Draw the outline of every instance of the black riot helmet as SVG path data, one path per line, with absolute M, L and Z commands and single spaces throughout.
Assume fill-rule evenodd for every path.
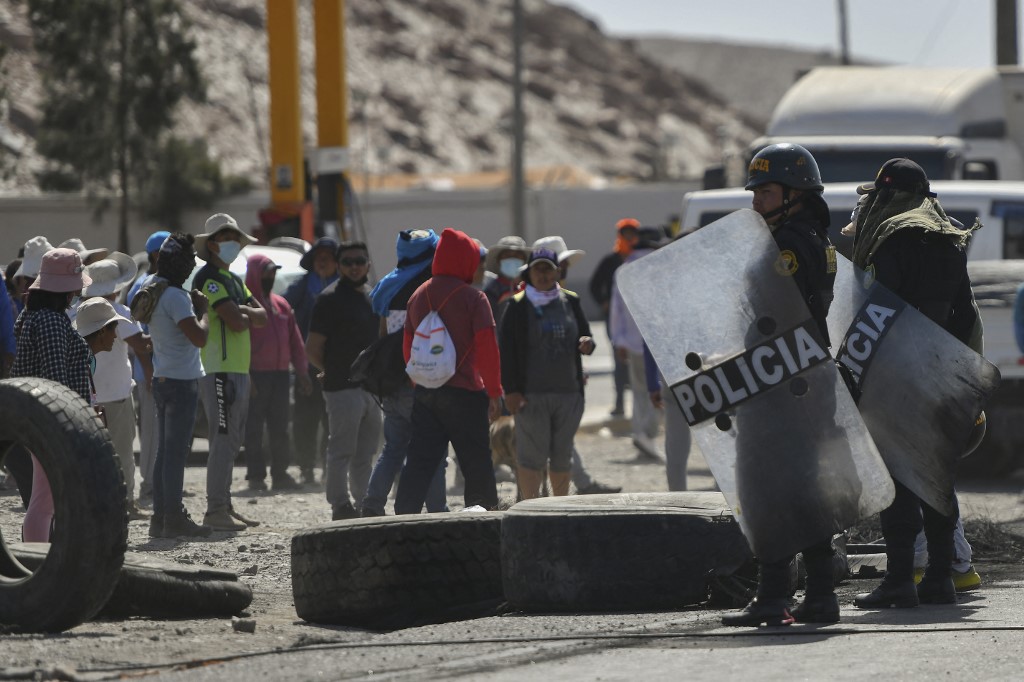
M 818 166 L 814 158 L 808 150 L 799 145 L 788 143 L 779 143 L 765 147 L 754 156 L 748 168 L 748 179 L 745 189 L 752 190 L 758 186 L 773 182 L 792 189 L 818 191 L 822 191 L 823 187 Z

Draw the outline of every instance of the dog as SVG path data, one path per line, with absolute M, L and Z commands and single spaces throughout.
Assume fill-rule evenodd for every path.
M 512 470 L 513 474 L 517 475 L 516 445 L 515 436 L 515 423 L 514 416 L 506 415 L 500 417 L 490 424 L 489 433 L 493 466 L 506 465 Z M 545 468 L 540 496 L 550 496 L 546 466 Z M 516 485 L 516 500 L 520 501 L 522 499 L 517 480 Z

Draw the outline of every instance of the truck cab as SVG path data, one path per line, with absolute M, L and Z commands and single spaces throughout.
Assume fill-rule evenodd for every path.
M 787 91 L 774 111 L 765 134 L 748 147 L 748 158 L 766 145 L 784 141 L 804 146 L 816 157 L 824 182 L 862 181 L 873 176 L 886 160 L 896 157 L 911 157 L 924 168 L 930 179 L 1001 180 L 1024 180 L 1024 72 L 1017 68 L 947 69 L 901 67 L 817 67 L 806 74 Z

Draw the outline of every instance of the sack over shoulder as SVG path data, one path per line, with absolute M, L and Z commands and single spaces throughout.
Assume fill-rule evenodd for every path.
M 405 363 L 402 349 L 403 343 L 403 330 L 399 329 L 378 339 L 361 352 L 351 366 L 349 377 L 350 381 L 357 383 L 366 391 L 381 398 L 392 395 L 410 382 L 405 370 Z
M 168 286 L 168 281 L 162 280 L 152 280 L 146 283 L 136 294 L 132 301 L 130 308 L 131 314 L 135 321 L 145 324 L 149 324 L 158 302 L 161 297 Z

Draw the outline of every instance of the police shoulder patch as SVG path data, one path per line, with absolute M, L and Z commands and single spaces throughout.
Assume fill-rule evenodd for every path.
M 218 293 L 220 289 L 218 285 L 215 281 L 211 280 L 206 284 L 206 290 L 210 295 Z
M 792 276 L 799 269 L 799 264 L 796 255 L 792 250 L 787 249 L 782 251 L 775 263 L 775 268 L 778 274 L 786 276 Z

